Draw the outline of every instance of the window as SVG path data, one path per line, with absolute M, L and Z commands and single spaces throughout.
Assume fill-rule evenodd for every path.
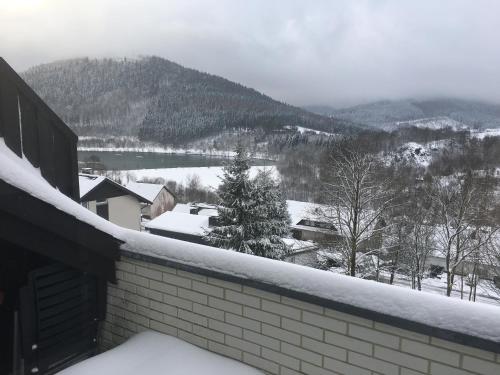
M 109 209 L 107 200 L 102 200 L 104 201 L 97 201 L 96 204 L 96 214 L 107 220 L 109 220 Z

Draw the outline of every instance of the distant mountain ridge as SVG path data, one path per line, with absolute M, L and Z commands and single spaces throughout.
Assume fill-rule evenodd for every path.
M 275 100 L 254 90 L 220 77 L 197 71 L 158 57 L 146 57 L 138 59 L 91 59 L 85 58 L 60 61 L 34 67 L 21 74 L 34 89 L 78 135 L 138 135 L 140 139 L 157 141 L 167 144 L 179 144 L 234 128 L 261 128 L 267 131 L 279 130 L 287 126 L 301 126 L 331 133 L 342 133 L 351 131 L 354 125 L 348 120 L 341 120 L 312 113 Z
M 324 112 L 325 106 L 321 106 L 322 110 L 316 111 L 314 106 L 307 107 L 313 111 L 338 118 L 373 127 L 389 129 L 399 126 L 409 126 L 416 120 L 422 125 L 427 119 L 433 123 L 429 127 L 435 127 L 438 118 L 443 126 L 447 122 L 442 119 L 448 118 L 452 127 L 458 124 L 473 128 L 500 128 L 500 105 L 477 101 L 448 98 L 440 99 L 416 100 L 380 101 Z

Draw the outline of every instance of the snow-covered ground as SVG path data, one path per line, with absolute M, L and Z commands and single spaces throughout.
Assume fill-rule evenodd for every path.
M 311 132 L 317 135 L 328 135 L 326 136 L 336 135 L 335 133 L 331 133 L 323 131 L 321 131 L 313 129 L 300 126 L 284 126 L 284 128 L 290 130 L 295 129 L 302 134 L 307 132 L 311 133 Z
M 427 128 L 437 130 L 439 129 L 450 128 L 455 131 L 464 130 L 470 129 L 468 128 L 470 127 L 458 121 L 452 119 L 446 116 L 438 116 L 440 117 L 423 118 L 414 120 L 404 121 L 398 121 L 393 124 L 389 125 L 390 130 L 397 129 L 403 127 L 409 127 L 414 126 L 420 128 Z
M 215 167 L 200 167 L 178 168 L 148 169 L 121 171 L 116 171 L 117 176 L 121 179 L 122 183 L 126 183 L 130 181 L 140 181 L 146 178 L 162 178 L 166 181 L 174 181 L 185 185 L 195 176 L 199 177 L 199 181 L 202 186 L 210 188 L 217 188 L 221 182 L 220 178 L 223 174 L 223 167 L 213 166 Z M 251 178 L 255 177 L 260 170 L 270 171 L 274 178 L 279 178 L 279 173 L 275 166 L 252 166 L 250 169 L 250 176 Z
M 479 139 L 483 139 L 486 137 L 496 137 L 500 136 L 500 128 L 495 128 L 497 129 L 485 129 L 471 132 L 471 136 Z
M 177 338 L 156 332 L 146 331 L 133 336 L 129 340 L 115 348 L 86 360 L 66 369 L 58 374 L 63 375 L 109 375 L 113 374 L 128 375 L 157 375 L 161 374 L 176 375 L 184 375 L 188 374 L 195 375 L 264 375 L 261 371 L 237 361 L 195 346 Z

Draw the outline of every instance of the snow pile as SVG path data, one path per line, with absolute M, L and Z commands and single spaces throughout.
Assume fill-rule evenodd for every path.
M 121 345 L 117 347 L 79 363 L 60 372 L 59 375 L 108 375 L 112 374 L 129 375 L 143 374 L 148 375 L 164 374 L 173 375 L 235 375 L 264 375 L 261 371 L 232 359 L 207 351 L 174 337 L 155 332 L 148 331 L 137 334 Z
M 500 342 L 500 307 L 449 298 L 350 277 L 279 261 L 153 235 L 119 227 L 96 215 L 52 187 L 27 160 L 18 158 L 0 138 L 0 179 L 102 231 L 107 233 L 124 242 L 120 247 L 124 250 L 163 259 L 188 266 L 195 267 L 287 289 L 391 316 L 396 317 L 493 341 Z
M 203 215 L 194 215 L 187 213 L 183 213 L 168 211 L 148 222 L 145 226 L 146 229 L 155 229 L 174 232 L 195 235 L 203 235 L 209 226 L 209 216 Z
M 471 136 L 482 140 L 483 139 L 487 137 L 500 137 L 500 128 L 497 128 L 493 129 L 486 129 L 478 131 L 471 132 Z

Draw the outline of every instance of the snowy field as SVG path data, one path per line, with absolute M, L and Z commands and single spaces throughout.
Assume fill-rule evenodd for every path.
M 193 177 L 198 176 L 200 184 L 205 187 L 216 189 L 220 184 L 220 178 L 223 174 L 223 167 L 215 167 L 202 167 L 180 168 L 146 169 L 123 171 L 116 171 L 122 182 L 123 183 L 127 183 L 130 181 L 140 181 L 146 178 L 162 178 L 166 181 L 174 181 L 186 185 Z M 279 173 L 275 166 L 252 166 L 250 169 L 250 176 L 251 178 L 255 177 L 260 170 L 266 171 L 270 171 L 273 177 L 279 178 Z

